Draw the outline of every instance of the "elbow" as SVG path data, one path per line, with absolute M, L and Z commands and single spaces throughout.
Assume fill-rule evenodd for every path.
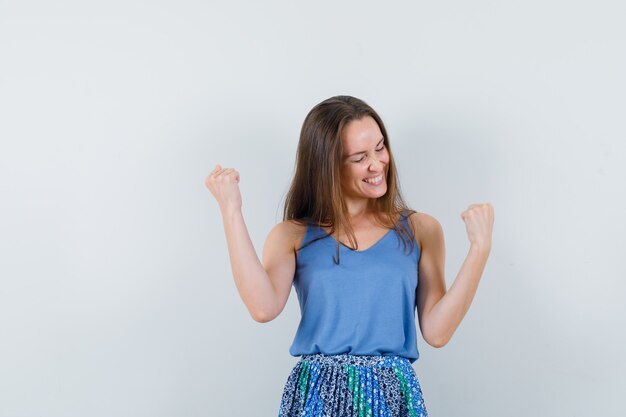
M 426 343 L 435 348 L 443 348 L 449 341 L 452 336 L 447 334 L 438 326 L 433 326 L 430 322 L 426 320 L 421 320 L 420 325 L 422 331 L 422 335 Z
M 251 311 L 251 315 L 254 321 L 255 321 L 259 323 L 265 323 L 269 322 L 273 320 L 278 316 L 272 312 L 260 310 L 258 311 Z
M 431 346 L 435 348 L 441 348 L 445 346 L 447 344 L 449 340 L 445 339 L 436 339 L 432 340 L 427 340 L 427 343 Z
M 268 315 L 260 315 L 256 314 L 258 315 L 252 315 L 253 320 L 259 323 L 266 323 L 271 321 L 275 318 Z
M 433 335 L 427 334 L 424 338 L 427 343 L 431 346 L 435 348 L 441 348 L 443 347 L 449 342 L 450 338 L 442 335 Z

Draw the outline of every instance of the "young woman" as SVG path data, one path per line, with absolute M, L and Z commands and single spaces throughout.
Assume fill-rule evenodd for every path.
M 204 182 L 218 202 L 223 218 L 232 269 L 237 288 L 252 317 L 261 323 L 273 320 L 282 312 L 293 284 L 296 290 L 301 310 L 301 320 L 289 352 L 300 357 L 288 376 L 280 403 L 279 417 L 325 416 L 381 416 L 396 417 L 428 415 L 420 384 L 412 365 L 418 358 L 415 310 L 423 339 L 432 347 L 442 347 L 448 342 L 468 310 L 474 296 L 491 248 L 494 213 L 492 204 L 471 204 L 462 214 L 470 243 L 469 253 L 450 289 L 446 290 L 444 275 L 444 238 L 440 223 L 430 215 L 409 209 L 403 200 L 388 135 L 380 116 L 363 101 L 350 96 L 336 96 L 319 103 L 308 114 L 302 127 L 296 158 L 296 171 L 285 203 L 283 221 L 271 230 L 266 240 L 261 264 L 251 242 L 241 211 L 242 201 L 238 186 L 239 174 L 234 168 L 223 168 L 218 164 Z

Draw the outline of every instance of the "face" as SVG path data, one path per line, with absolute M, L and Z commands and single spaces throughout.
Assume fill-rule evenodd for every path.
M 341 136 L 343 149 L 342 162 L 342 187 L 346 197 L 355 198 L 377 198 L 383 196 L 387 190 L 387 185 L 386 181 L 389 161 L 389 154 L 379 127 L 375 120 L 370 115 L 360 119 L 351 121 L 345 126 Z

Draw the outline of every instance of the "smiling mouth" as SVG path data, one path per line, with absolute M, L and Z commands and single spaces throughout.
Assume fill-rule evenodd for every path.
M 377 185 L 381 183 L 382 183 L 384 176 L 382 173 L 378 176 L 373 178 L 366 179 L 363 179 L 363 181 L 369 184 L 373 185 Z

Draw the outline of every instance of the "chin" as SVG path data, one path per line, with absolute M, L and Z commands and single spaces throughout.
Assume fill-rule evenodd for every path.
M 378 198 L 384 196 L 387 192 L 387 187 L 381 187 L 381 189 L 379 190 L 367 192 L 363 193 L 373 198 Z

